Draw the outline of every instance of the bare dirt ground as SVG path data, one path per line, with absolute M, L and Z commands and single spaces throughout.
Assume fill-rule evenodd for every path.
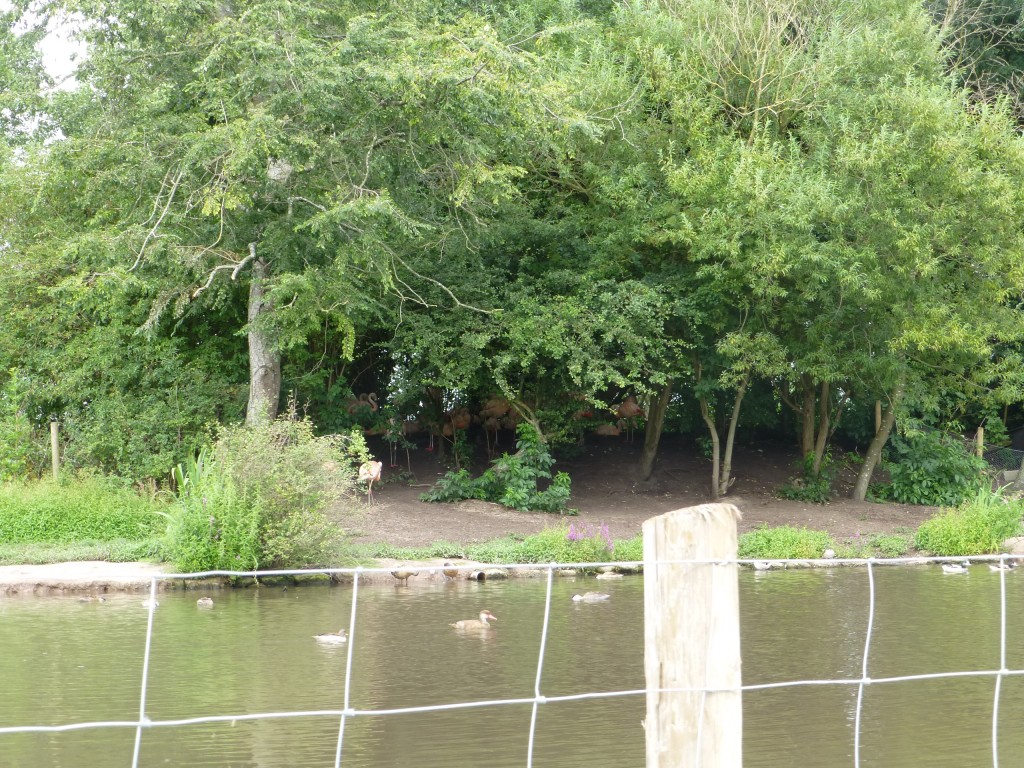
M 426 503 L 419 496 L 448 470 L 435 453 L 421 448 L 411 452 L 412 478 L 408 477 L 405 454 L 398 455 L 399 466 L 389 467 L 387 445 L 373 446 L 385 464 L 382 484 L 375 491 L 376 501 L 353 531 L 358 542 L 385 542 L 398 546 L 424 546 L 440 540 L 470 544 L 511 533 L 527 535 L 566 521 L 594 526 L 607 525 L 613 538 L 628 538 L 639 532 L 644 520 L 671 510 L 710 501 L 711 462 L 699 455 L 691 442 L 669 440 L 662 444 L 653 484 L 636 483 L 634 475 L 641 444 L 618 438 L 593 437 L 577 457 L 559 461 L 554 469 L 567 471 L 572 478 L 573 494 L 569 506 L 579 511 L 575 517 L 512 510 L 487 502 Z M 855 540 L 859 536 L 913 529 L 937 511 L 931 507 L 850 501 L 853 471 L 844 471 L 836 481 L 833 501 L 823 505 L 778 498 L 777 489 L 797 475 L 798 458 L 794 449 L 768 443 L 758 448 L 737 448 L 733 466 L 736 481 L 725 501 L 736 505 L 742 513 L 741 533 L 763 526 L 789 525 L 827 531 L 839 540 Z M 474 474 L 486 465 L 486 459 L 474 470 Z

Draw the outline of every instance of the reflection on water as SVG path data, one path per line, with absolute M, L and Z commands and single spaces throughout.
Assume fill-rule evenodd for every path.
M 262 588 L 215 592 L 213 609 L 197 609 L 195 592 L 163 594 L 156 610 L 146 713 L 154 721 L 202 716 L 343 708 L 349 645 L 324 646 L 312 636 L 347 626 L 353 590 L 344 587 Z M 519 579 L 505 582 L 411 583 L 408 587 L 364 586 L 359 591 L 350 705 L 358 711 L 533 697 L 539 658 L 546 580 Z M 147 612 L 137 595 L 112 597 L 103 603 L 81 603 L 74 598 L 0 599 L 0 726 L 135 719 L 138 715 Z M 859 680 L 869 612 L 868 578 L 864 568 L 814 571 L 744 572 L 740 574 L 744 682 L 748 685 L 800 680 Z M 937 567 L 875 568 L 876 603 L 868 666 L 870 678 L 964 670 L 999 668 L 999 576 L 977 567 L 967 576 L 944 576 Z M 994 677 L 870 684 L 864 690 L 859 753 L 862 767 L 991 765 Z M 526 765 L 532 704 L 509 705 L 345 718 L 343 765 L 358 768 Z M 600 584 L 613 598 L 600 604 L 573 603 L 572 594 L 595 586 L 589 579 L 555 581 L 540 690 L 546 696 L 643 688 L 643 583 L 635 577 Z M 745 766 L 852 766 L 858 685 L 829 684 L 749 691 L 743 696 Z M 142 733 L 142 766 L 333 766 L 341 719 L 337 716 L 308 717 L 152 728 Z M 644 763 L 644 698 L 632 697 L 545 703 L 539 707 L 533 758 L 537 768 L 640 766 Z M 0 766 L 96 768 L 131 764 L 134 728 L 116 728 L 47 734 L 0 735 Z M 1003 680 L 999 711 L 1000 752 L 1007 764 L 1024 752 L 1024 735 L 1015 725 L 1024 714 L 1024 679 L 1012 677 Z M 1024 667 L 1024 620 L 1013 610 L 1008 619 L 1007 667 Z M 492 630 L 459 633 L 448 625 L 487 609 L 499 617 Z M 1024 595 L 1024 573 L 1007 574 L 1008 604 L 1017 606 Z

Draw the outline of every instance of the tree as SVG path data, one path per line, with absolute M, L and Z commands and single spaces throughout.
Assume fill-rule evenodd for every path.
M 355 331 L 349 310 L 384 290 L 413 301 L 432 278 L 417 267 L 424 253 L 445 256 L 453 239 L 463 238 L 509 193 L 520 169 L 505 160 L 517 135 L 536 114 L 516 80 L 528 78 L 528 57 L 498 41 L 485 19 L 424 3 L 362 13 L 355 7 L 269 0 L 225 5 L 216 1 L 151 4 L 132 0 L 84 0 L 50 6 L 82 13 L 89 54 L 74 95 L 54 97 L 49 104 L 64 137 L 37 158 L 46 165 L 48 203 L 76 223 L 55 233 L 53 246 L 76 253 L 73 280 L 130 287 L 147 295 L 149 315 L 141 327 L 150 334 L 165 332 L 182 318 L 240 298 L 230 283 L 241 282 L 248 309 L 244 330 L 248 338 L 250 373 L 249 421 L 273 417 L 279 400 L 281 356 L 326 323 L 351 343 Z

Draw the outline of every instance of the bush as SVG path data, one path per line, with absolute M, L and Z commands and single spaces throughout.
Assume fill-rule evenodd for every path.
M 473 479 L 465 469 L 448 473 L 438 481 L 432 489 L 420 497 L 426 502 L 447 502 L 471 499 L 490 501 L 521 511 L 563 512 L 571 494 L 571 479 L 567 473 L 560 472 L 552 479 L 550 470 L 555 463 L 547 447 L 529 424 L 523 423 L 518 426 L 517 452 L 513 455 L 505 454 L 478 478 Z M 552 481 L 544 491 L 539 490 L 538 483 L 544 480 Z
M 103 477 L 79 477 L 58 482 L 46 481 L 28 484 L 14 483 L 0 486 L 0 543 L 10 544 L 31 542 L 66 543 L 88 540 L 107 541 L 119 539 L 138 540 L 158 535 L 164 526 L 158 512 L 161 508 L 160 504 L 140 497 L 131 490 Z
M 176 567 L 183 570 L 246 570 L 258 568 L 315 567 L 337 565 L 344 554 L 345 533 L 338 520 L 328 517 L 328 509 L 343 510 L 355 486 L 354 465 L 368 456 L 361 435 L 315 437 L 310 422 L 282 418 L 260 426 L 223 428 L 213 448 L 188 464 L 175 469 L 180 504 L 168 527 L 168 552 Z
M 765 527 L 743 534 L 739 538 L 738 557 L 744 559 L 811 559 L 820 558 L 826 549 L 835 548 L 835 543 L 831 535 L 826 532 L 795 528 L 790 525 L 772 528 Z
M 831 497 L 831 487 L 836 471 L 830 452 L 825 451 L 818 474 L 813 473 L 814 455 L 810 454 L 803 459 L 803 477 L 793 479 L 779 488 L 777 492 L 780 497 L 787 499 L 822 504 L 827 503 Z
M 918 549 L 941 556 L 962 556 L 978 554 L 994 554 L 1000 551 L 1006 539 L 1016 535 L 1020 532 L 1024 501 L 1004 497 L 1000 491 L 981 489 L 975 493 L 974 497 L 921 524 L 915 536 L 915 545 Z
M 959 441 L 937 432 L 926 432 L 910 436 L 893 438 L 884 467 L 890 474 L 890 483 L 872 487 L 872 492 L 875 497 L 913 504 L 941 506 L 954 506 L 972 495 L 983 483 L 984 461 L 972 453 Z

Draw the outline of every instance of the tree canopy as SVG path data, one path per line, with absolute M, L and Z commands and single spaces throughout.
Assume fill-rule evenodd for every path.
M 1021 400 L 1024 157 L 1007 88 L 981 88 L 978 72 L 996 60 L 991 44 L 1010 45 L 1014 21 L 1006 15 L 966 39 L 939 22 L 958 9 L 893 0 L 708 0 L 622 4 L 531 2 L 489 6 L 430 0 L 410 4 L 257 0 L 146 3 L 139 0 L 68 0 L 46 4 L 46 12 L 75 14 L 88 49 L 71 91 L 46 91 L 35 44 L 23 7 L 11 12 L 0 69 L 3 85 L 0 274 L 0 371 L 20 382 L 35 419 L 59 416 L 69 427 L 69 453 L 78 463 L 135 476 L 157 476 L 203 441 L 213 423 L 271 417 L 289 389 L 325 431 L 345 426 L 348 402 L 360 392 L 379 391 L 393 412 L 441 430 L 445 412 L 499 395 L 556 442 L 618 418 L 614 406 L 632 394 L 648 404 L 643 474 L 650 474 L 664 425 L 710 436 L 716 495 L 729 491 L 731 451 L 749 399 L 769 403 L 765 426 L 794 436 L 817 469 L 844 412 L 865 420 L 876 399 L 903 424 L 981 419 Z M 871 436 L 863 490 L 889 430 L 860 429 Z

